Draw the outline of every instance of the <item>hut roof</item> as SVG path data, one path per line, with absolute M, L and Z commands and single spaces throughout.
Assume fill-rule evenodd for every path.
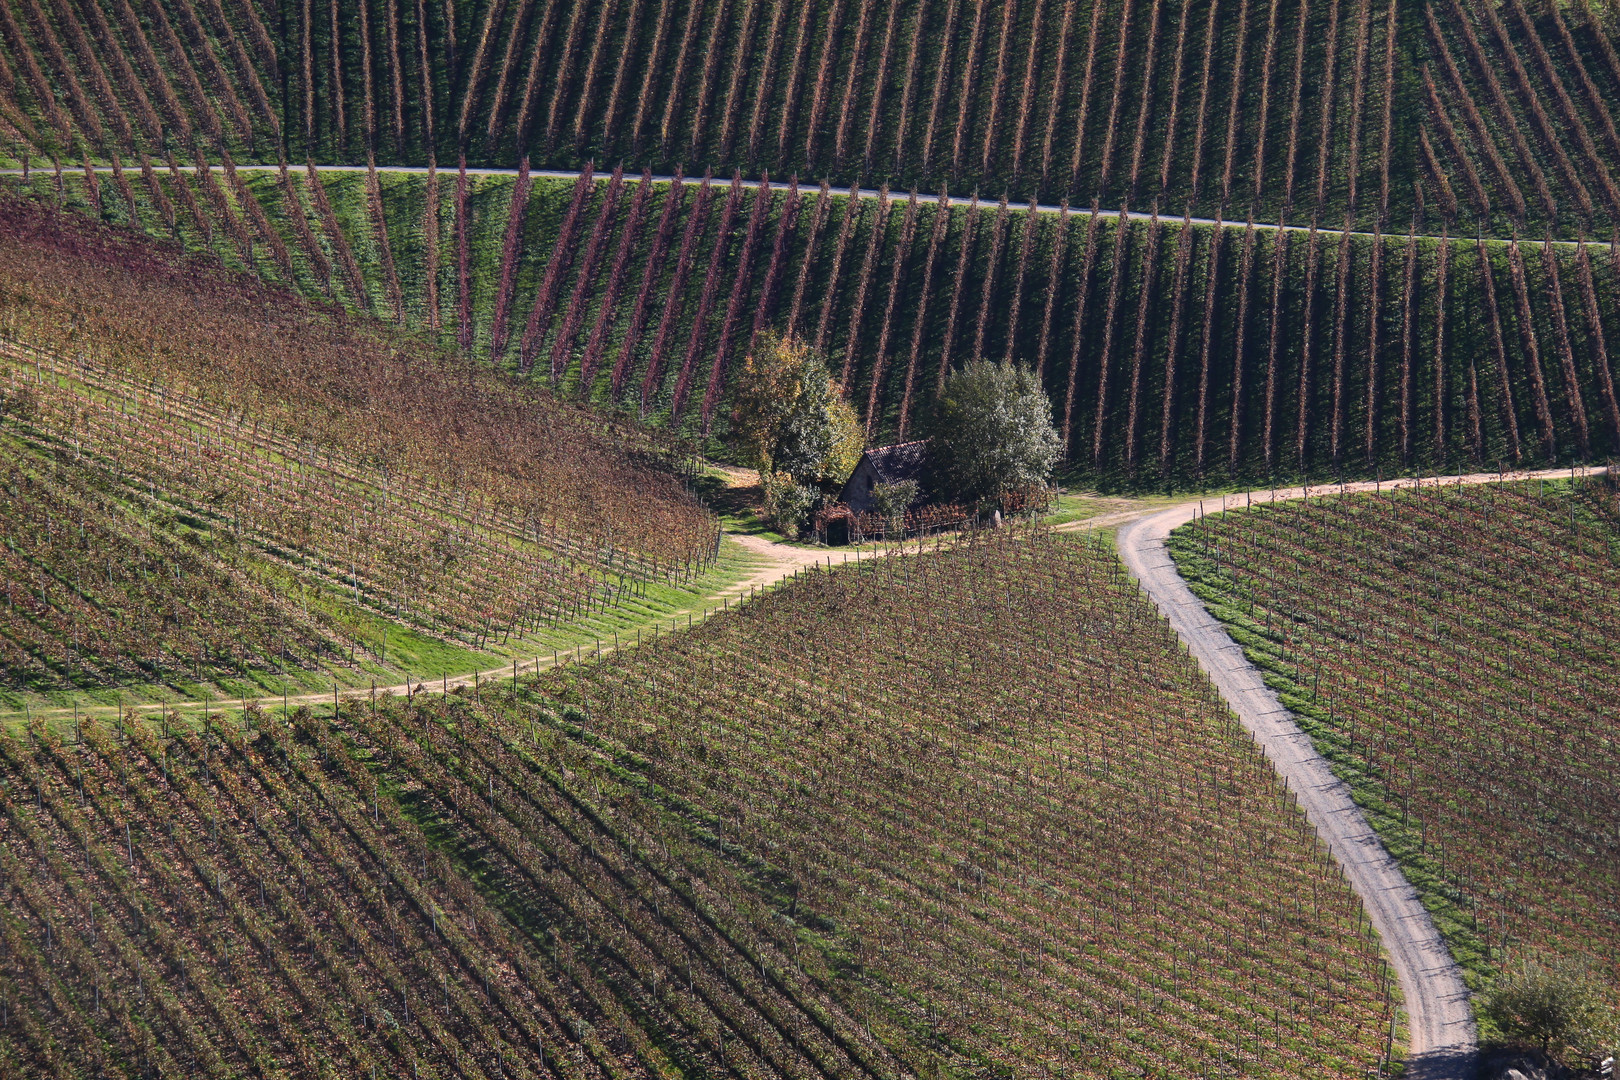
M 865 450 L 863 457 L 871 464 L 881 483 L 890 484 L 913 480 L 920 482 L 924 480 L 928 462 L 928 440 L 916 440 L 908 442 Z

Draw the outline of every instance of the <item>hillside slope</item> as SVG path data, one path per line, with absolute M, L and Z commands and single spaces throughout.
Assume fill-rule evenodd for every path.
M 1205 476 L 1260 483 L 1278 477 L 1365 476 L 1478 464 L 1591 460 L 1620 447 L 1620 412 L 1607 345 L 1620 331 L 1608 294 L 1616 285 L 1616 249 L 1202 226 L 1081 211 L 1062 214 L 987 202 L 962 207 L 898 194 L 854 200 L 814 188 L 766 191 L 734 182 L 649 182 L 633 175 L 583 178 L 377 174 L 375 191 L 364 171 L 290 175 L 243 171 L 242 199 L 174 222 L 184 243 L 286 284 L 428 330 L 446 344 L 560 387 L 564 393 L 694 433 L 726 431 L 728 385 L 759 329 L 791 330 L 824 350 L 875 441 L 897 440 L 919 430 L 946 369 L 973 355 L 1017 359 L 1041 371 L 1076 472 L 1102 485 L 1198 484 Z M 157 181 L 171 203 L 206 206 L 210 180 L 183 172 Z M 135 221 L 158 236 L 172 233 L 148 191 L 135 196 Z M 66 175 L 68 203 L 91 210 L 80 180 Z M 101 213 L 126 222 L 129 209 L 106 198 Z M 51 200 L 51 177 L 36 173 L 32 190 Z M 253 235 L 257 217 L 283 253 Z
M 417 340 L 183 257 L 172 248 L 11 197 L 0 202 L 7 257 L 0 269 L 0 446 L 5 456 L 8 581 L 4 683 L 36 690 L 204 680 L 211 673 L 261 685 L 281 671 L 409 662 L 439 648 L 475 652 L 702 571 L 716 556 L 717 524 L 675 476 L 669 448 L 635 426 L 618 426 L 493 374 L 471 372 Z
M 474 693 L 382 700 L 189 733 L 147 724 L 0 739 L 8 953 L 0 981 L 13 1021 L 0 1035 L 16 1071 L 131 1075 L 145 1067 L 316 1071 L 313 1060 L 341 1075 L 488 1076 L 976 1077 L 1049 1071 L 1096 1077 L 1141 1070 L 1358 1077 L 1387 1061 L 1395 1026 L 1389 976 L 1356 902 L 1285 791 L 1105 548 L 1040 534 L 1002 533 L 931 553 L 811 572 L 732 613 L 604 659 Z
M 1334 498 L 1212 515 L 1173 534 L 1171 548 L 1183 573 L 1282 695 L 1356 797 L 1421 894 L 1476 989 L 1486 986 L 1505 958 L 1568 954 L 1606 965 L 1617 945 L 1614 814 L 1615 702 L 1611 687 L 1619 516 L 1612 486 L 1599 479 L 1580 483 L 1487 486 Z

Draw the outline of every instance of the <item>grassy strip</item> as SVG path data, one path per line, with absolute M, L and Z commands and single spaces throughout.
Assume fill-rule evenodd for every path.
M 266 707 L 294 698 L 337 691 L 352 692 L 406 681 L 444 684 L 513 664 L 550 666 L 622 645 L 656 628 L 694 625 L 725 604 L 715 597 L 759 567 L 759 559 L 729 540 L 722 544 L 719 560 L 708 571 L 682 584 L 648 583 L 640 597 L 628 597 L 605 609 L 596 609 L 553 627 L 511 638 L 481 650 L 454 644 L 369 613 L 358 613 L 338 599 L 333 590 L 315 589 L 309 603 L 328 605 L 333 615 L 353 622 L 365 641 L 387 636 L 387 656 L 357 657 L 354 666 L 332 665 L 313 670 L 205 676 L 204 680 L 138 684 L 120 687 L 34 693 L 14 691 L 0 692 L 0 701 L 12 714 L 0 713 L 0 727 L 20 726 L 31 716 L 42 716 L 49 726 L 72 726 L 74 716 L 111 712 L 130 707 L 166 706 L 213 701 L 207 708 L 209 716 L 239 715 L 241 701 L 258 699 Z M 205 707 L 194 704 L 178 709 L 181 714 L 202 716 Z

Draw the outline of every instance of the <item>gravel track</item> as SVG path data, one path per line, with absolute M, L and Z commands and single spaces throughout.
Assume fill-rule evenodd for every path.
M 1160 511 L 1144 511 L 1122 524 L 1116 515 L 1106 525 L 1119 525 L 1116 542 L 1123 562 L 1167 619 L 1288 786 L 1360 898 L 1398 976 L 1410 1038 L 1407 1076 L 1415 1080 L 1467 1080 L 1473 1075 L 1477 1044 L 1469 996 L 1460 971 L 1418 895 L 1351 797 L 1350 787 L 1338 779 L 1238 646 L 1192 592 L 1167 553 L 1166 540 L 1172 530 L 1202 515 L 1259 503 L 1397 488 L 1430 487 L 1571 476 L 1571 469 L 1507 473 L 1491 473 L 1243 493 L 1186 502 Z M 1604 470 L 1575 470 L 1588 476 Z

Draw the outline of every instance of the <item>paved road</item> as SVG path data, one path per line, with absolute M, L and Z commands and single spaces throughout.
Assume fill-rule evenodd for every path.
M 1123 561 L 1170 623 L 1292 791 L 1359 896 L 1395 970 L 1404 999 L 1410 1037 L 1407 1075 L 1415 1080 L 1468 1080 L 1472 1075 L 1477 1040 L 1467 991 L 1460 971 L 1416 893 L 1352 799 L 1349 787 L 1337 779 L 1255 668 L 1179 576 L 1164 544 L 1171 530 L 1200 516 L 1247 504 L 1389 488 L 1486 483 L 1506 479 L 1561 478 L 1572 474 L 1568 469 L 1539 472 L 1494 473 L 1247 493 L 1190 501 L 1156 512 L 1145 512 L 1119 527 L 1117 543 Z
M 1138 221 L 1158 220 L 1176 224 L 1184 219 L 1172 214 L 1158 215 L 1137 210 L 1099 208 L 1096 212 L 1104 218 Z M 1250 223 L 1246 221 L 1190 217 L 1191 224 L 1243 231 Z M 1255 230 L 1309 234 L 1310 225 L 1251 222 Z M 1038 204 L 1035 211 L 1045 214 L 1091 215 L 1093 208 Z M 877 199 L 884 193 L 874 188 L 829 187 L 830 193 L 841 197 L 856 193 L 860 198 Z M 581 170 L 531 170 L 530 177 L 570 180 L 579 178 Z M 468 175 L 495 176 L 516 176 L 517 168 L 467 168 Z M 321 172 L 364 173 L 368 167 L 361 165 L 329 164 L 315 166 Z M 427 167 L 403 166 L 377 166 L 377 173 L 428 174 Z M 1393 232 L 1379 234 L 1353 230 L 1347 235 L 1369 238 L 1379 235 L 1393 242 L 1405 239 L 1405 234 Z M 238 172 L 279 171 L 279 165 L 235 164 Z M 953 207 L 968 207 L 976 201 L 970 197 L 952 196 L 946 200 Z M 1471 238 L 1420 234 L 1418 239 L 1461 242 Z M 1520 247 L 1536 249 L 1549 241 L 1520 238 Z M 1558 240 L 1549 242 L 1555 247 L 1575 249 L 1581 245 L 1578 241 Z M 918 192 L 917 197 L 921 203 L 936 203 L 940 195 Z M 1316 230 L 1321 236 L 1336 237 L 1344 230 L 1320 227 Z M 768 185 L 772 190 L 787 191 L 791 184 L 772 180 Z M 742 180 L 743 189 L 758 189 L 763 183 L 757 180 Z M 1607 241 L 1587 240 L 1586 247 L 1608 249 Z M 653 175 L 653 183 L 672 183 L 673 175 Z M 1009 211 L 1027 212 L 1028 204 L 1009 203 Z M 21 175 L 21 168 L 0 169 L 0 175 Z M 732 182 L 724 177 L 715 177 L 711 182 L 724 187 Z M 981 208 L 994 209 L 996 201 L 977 200 Z M 890 198 L 909 198 L 909 192 L 888 192 Z M 112 173 L 111 166 L 95 166 L 97 173 Z M 82 167 L 64 167 L 64 173 L 82 173 Z M 626 174 L 625 181 L 639 182 L 640 174 Z M 815 192 L 818 185 L 801 186 L 801 192 Z M 454 175 L 455 169 L 439 169 L 440 175 Z M 181 166 L 181 171 L 196 171 L 194 166 Z M 699 182 L 699 177 L 685 177 L 688 183 Z M 304 166 L 288 166 L 295 171 L 304 171 Z M 1503 241 L 1508 238 L 1488 238 Z

